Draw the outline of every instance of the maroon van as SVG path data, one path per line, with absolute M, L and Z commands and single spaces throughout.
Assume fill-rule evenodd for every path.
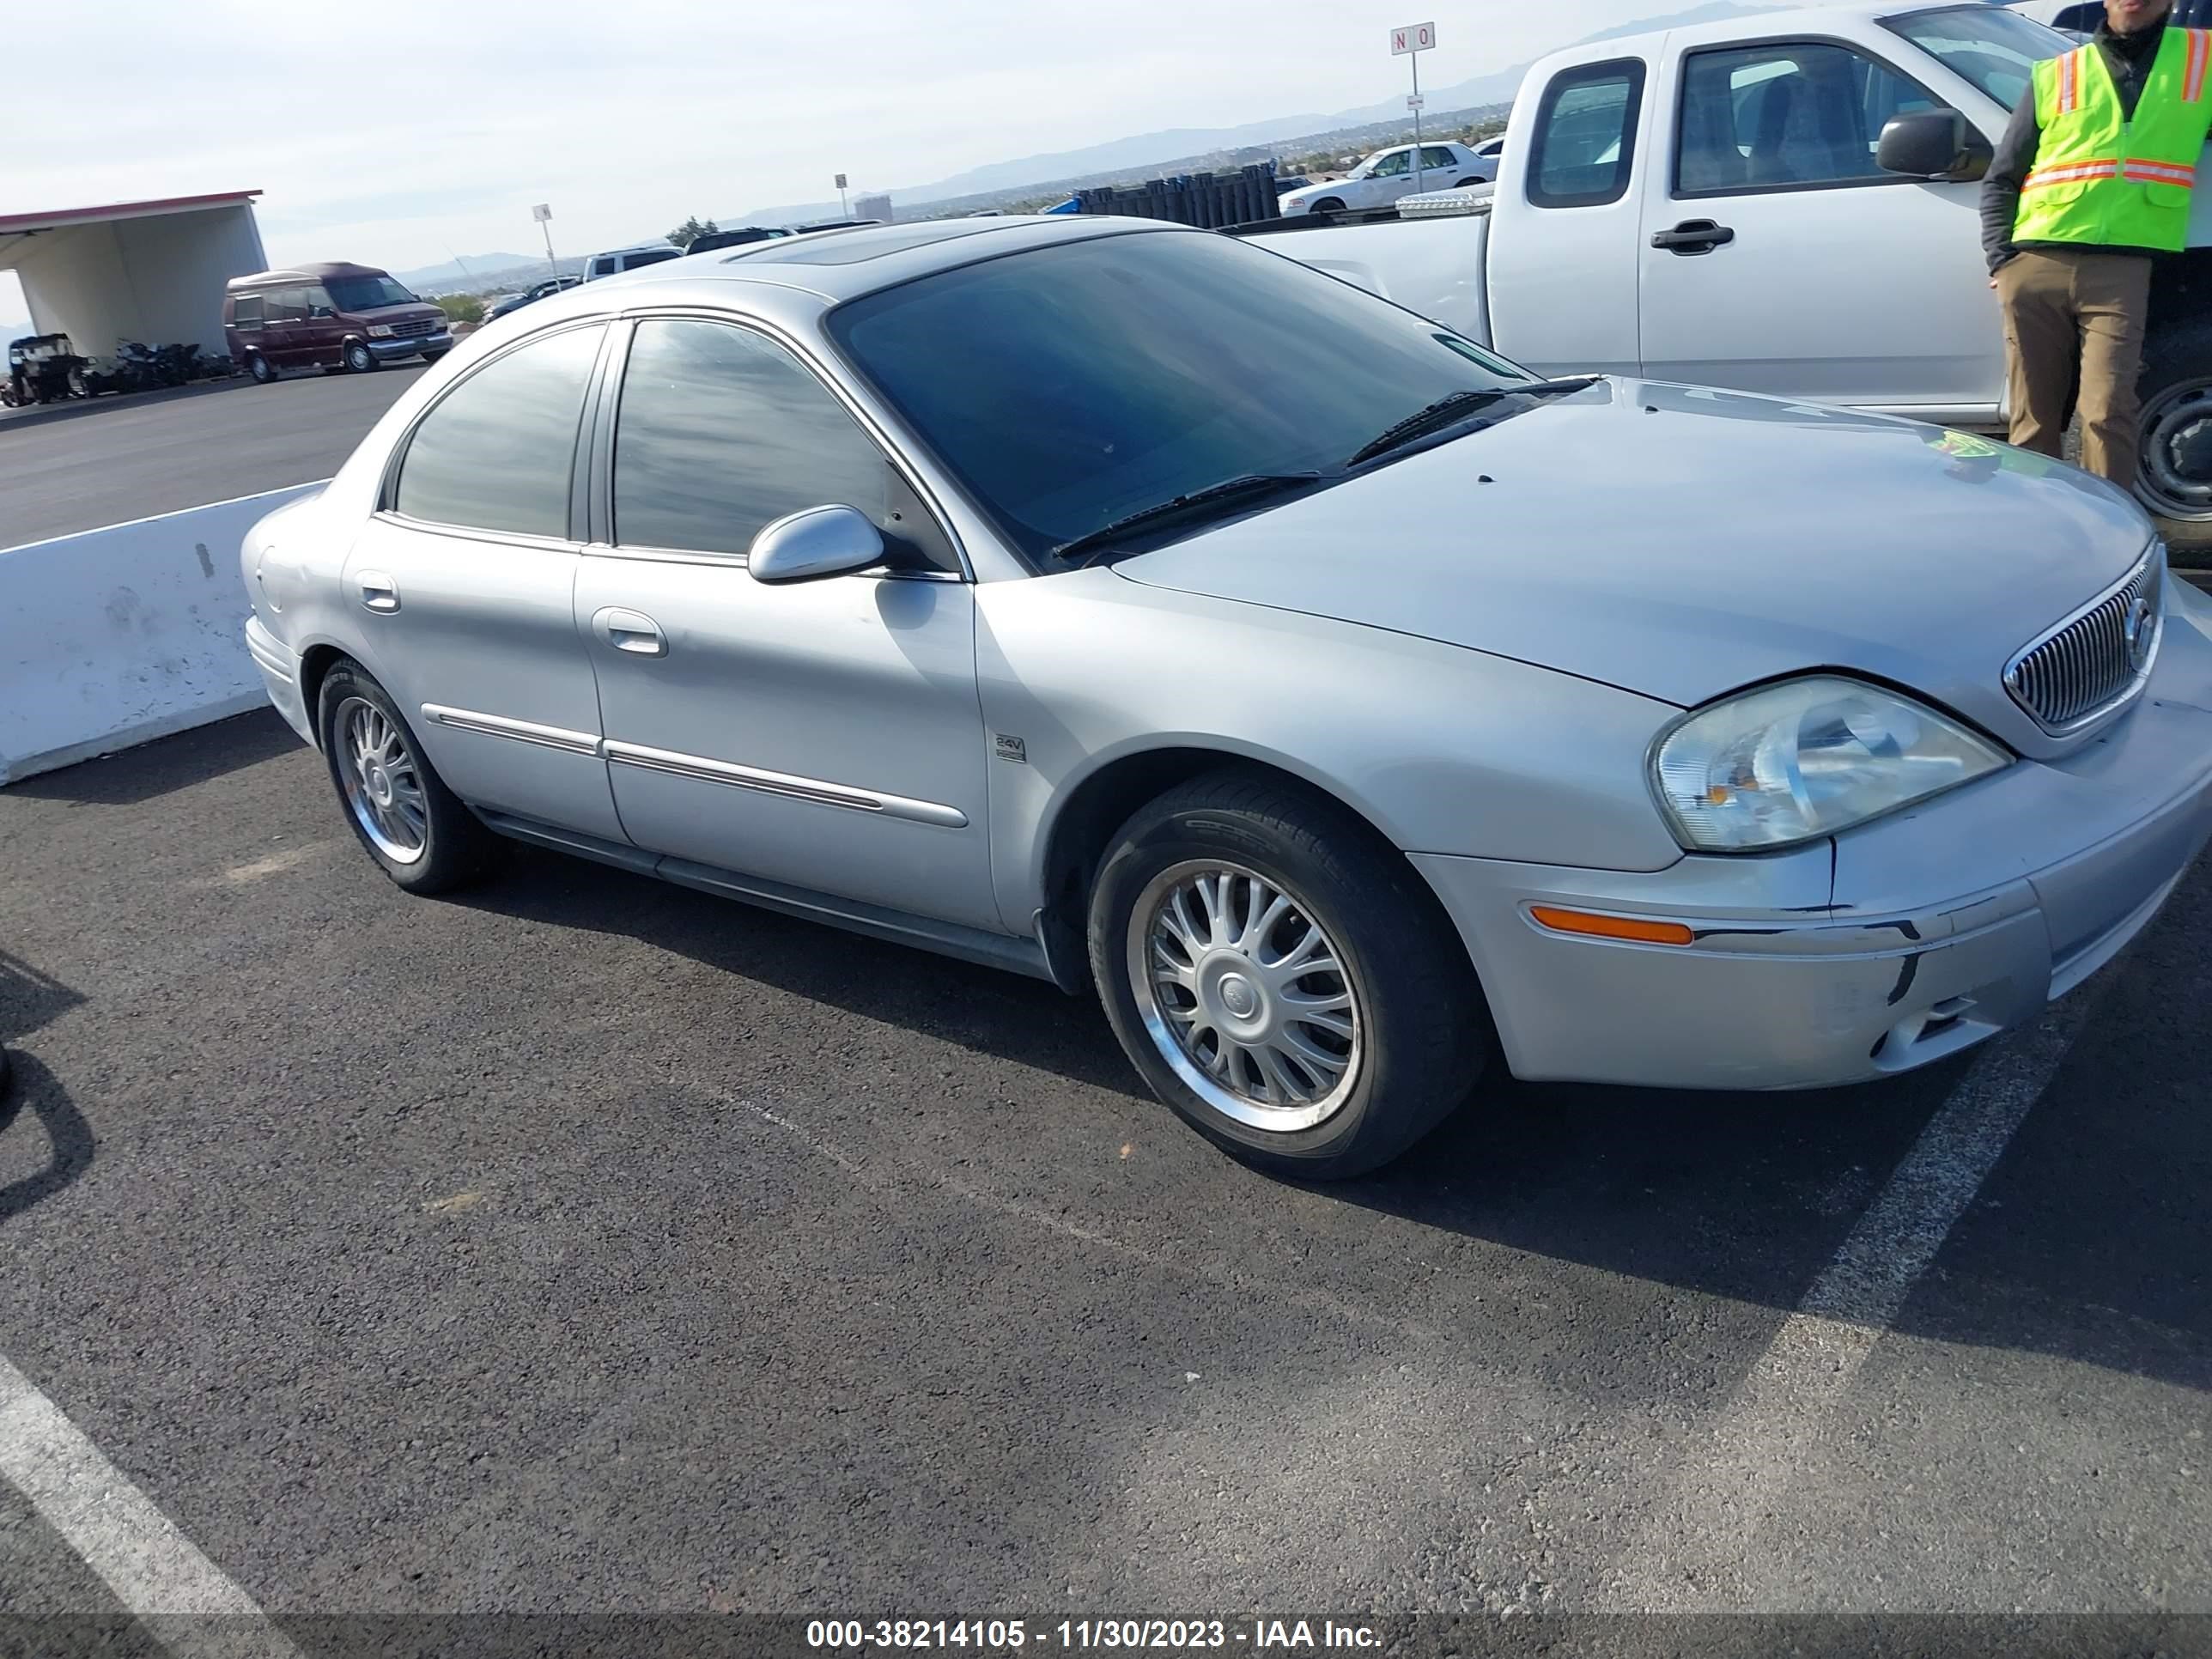
M 310 264 L 233 278 L 227 285 L 224 313 L 225 336 L 232 358 L 262 384 L 275 380 L 283 369 L 309 366 L 368 372 L 390 360 L 417 356 L 434 362 L 453 344 L 444 310 L 416 297 L 387 273 L 374 267 L 342 262 Z

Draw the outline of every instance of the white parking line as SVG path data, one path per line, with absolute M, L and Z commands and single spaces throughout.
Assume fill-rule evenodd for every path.
M 1790 1611 L 1806 1603 L 1790 1589 L 1790 1576 L 1811 1565 L 1761 1546 L 1761 1533 L 1795 1489 L 1802 1454 L 1845 1391 L 2063 1060 L 2098 999 L 2084 994 L 2057 1005 L 2038 1022 L 1991 1044 L 1953 1091 L 1701 1439 L 1710 1451 L 1678 1469 L 1638 1540 L 1618 1560 L 1604 1595 L 1608 1607 L 1638 1611 Z
M 186 1539 L 17 1368 L 0 1357 L 0 1470 L 149 1632 L 179 1659 L 301 1659 L 297 1649 L 271 1625 L 258 1604 Z

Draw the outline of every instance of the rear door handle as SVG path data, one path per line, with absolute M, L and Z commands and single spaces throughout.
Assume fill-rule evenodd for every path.
M 1703 254 L 1733 242 L 1735 234 L 1732 228 L 1721 226 L 1711 220 L 1686 221 L 1672 229 L 1655 234 L 1650 240 L 1653 247 L 1684 255 Z
M 657 657 L 667 655 L 668 645 L 665 636 L 653 618 L 635 611 L 615 607 L 599 609 L 592 619 L 595 630 L 617 650 L 637 655 Z
M 387 614 L 400 610 L 400 600 L 395 583 L 390 576 L 380 572 L 365 570 L 358 573 L 357 579 L 362 603 L 365 608 L 375 612 Z

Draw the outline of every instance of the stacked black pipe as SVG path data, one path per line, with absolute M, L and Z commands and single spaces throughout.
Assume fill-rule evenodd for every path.
M 1279 217 L 1273 162 L 1252 163 L 1233 172 L 1210 172 L 1157 179 L 1130 187 L 1107 185 L 1077 191 L 1081 212 L 1145 217 L 1212 229 Z

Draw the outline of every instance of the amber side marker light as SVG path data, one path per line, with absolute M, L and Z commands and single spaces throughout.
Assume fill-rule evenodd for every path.
M 1636 920 L 1580 912 L 1540 905 L 1532 907 L 1531 915 L 1541 927 L 1564 933 L 1668 945 L 1689 945 L 1695 940 L 1692 928 L 1680 923 Z

